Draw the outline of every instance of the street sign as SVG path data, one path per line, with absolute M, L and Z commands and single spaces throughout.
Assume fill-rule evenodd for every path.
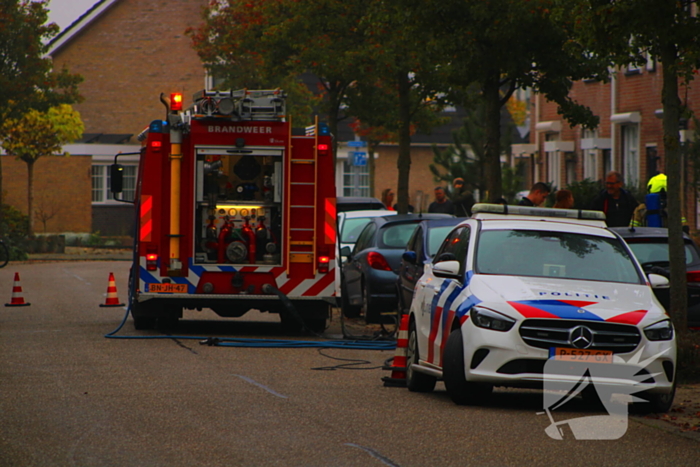
M 353 157 L 353 165 L 356 166 L 366 166 L 367 164 L 367 152 L 355 151 L 353 152 L 351 152 L 351 153 Z
M 352 140 L 354 141 L 348 141 L 347 144 L 350 147 L 366 147 L 367 143 L 364 141 L 356 141 Z

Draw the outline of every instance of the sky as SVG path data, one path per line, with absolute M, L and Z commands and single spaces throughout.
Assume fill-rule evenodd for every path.
M 63 30 L 100 0 L 50 0 L 49 6 L 49 22 L 55 22 Z

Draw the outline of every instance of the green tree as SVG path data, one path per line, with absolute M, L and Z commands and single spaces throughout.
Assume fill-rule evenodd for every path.
M 214 0 L 204 12 L 204 23 L 199 27 L 188 30 L 195 48 L 208 69 L 216 76 L 224 77 L 226 84 L 236 87 L 258 88 L 263 87 L 282 87 L 286 90 L 296 89 L 297 104 L 304 99 L 317 106 L 326 117 L 331 133 L 337 136 L 338 120 L 342 118 L 340 110 L 346 89 L 356 78 L 358 71 L 358 56 L 366 47 L 359 25 L 364 9 L 361 1 L 313 0 L 281 0 L 273 2 L 265 0 Z M 299 86 L 299 77 L 305 74 L 314 78 L 317 86 L 312 90 L 319 98 L 314 99 Z
M 459 101 L 466 111 L 462 126 L 453 133 L 453 144 L 445 149 L 433 148 L 434 154 L 433 164 L 430 164 L 430 169 L 436 180 L 446 181 L 449 185 L 456 176 L 464 179 L 467 185 L 479 190 L 481 194 L 487 192 L 486 176 L 487 166 L 485 115 L 484 105 L 477 92 L 472 92 L 460 97 Z M 508 114 L 508 109 L 502 108 L 500 147 L 509 149 L 512 142 L 512 134 L 515 130 L 513 119 Z M 514 192 L 513 184 L 519 183 L 519 178 L 509 171 L 508 180 L 502 179 L 502 194 L 514 197 L 517 187 Z M 506 176 L 505 172 L 502 178 Z
M 569 96 L 572 80 L 598 76 L 606 71 L 605 62 L 592 55 L 586 55 L 580 45 L 570 40 L 572 24 L 552 15 L 553 0 L 432 0 L 420 1 L 404 2 L 421 18 L 423 28 L 431 32 L 430 53 L 436 58 L 436 64 L 445 75 L 454 93 L 476 84 L 484 106 L 486 173 L 485 171 L 486 195 L 492 200 L 501 196 L 501 178 L 500 111 L 516 89 L 529 87 L 558 103 L 562 114 L 570 123 L 594 127 L 599 121 L 590 110 L 575 103 Z
M 362 21 L 368 51 L 363 57 L 370 66 L 358 80 L 358 88 L 365 88 L 364 95 L 371 95 L 370 88 L 383 92 L 394 101 L 395 105 L 385 107 L 384 111 L 374 116 L 385 121 L 384 125 L 397 133 L 398 149 L 397 167 L 398 171 L 397 189 L 399 213 L 406 213 L 408 209 L 409 189 L 409 179 L 411 164 L 411 136 L 416 131 L 427 133 L 435 126 L 443 122 L 438 115 L 445 103 L 444 88 L 441 70 L 437 67 L 430 50 L 428 32 L 422 28 L 417 11 L 404 8 L 403 1 L 373 0 L 365 3 L 366 14 Z
M 410 139 L 416 131 L 428 132 L 435 126 L 442 123 L 446 120 L 440 117 L 437 111 L 441 105 L 428 98 L 430 94 L 414 96 L 408 94 L 404 97 L 408 102 L 409 111 L 404 115 L 405 121 L 401 119 L 398 88 L 397 84 L 390 80 L 391 76 L 385 81 L 378 79 L 374 81 L 367 75 L 365 80 L 359 80 L 346 91 L 347 112 L 357 118 L 358 124 L 351 125 L 356 134 L 366 139 L 368 148 L 370 181 L 370 191 L 374 186 L 374 150 L 382 142 L 390 141 L 399 142 L 399 158 L 396 165 L 407 167 L 407 171 L 399 173 L 397 183 L 397 211 L 403 213 L 408 212 L 409 196 L 408 178 L 411 160 L 402 159 L 400 155 L 410 154 Z M 403 144 L 408 145 L 408 149 L 402 148 L 399 136 L 401 128 L 408 128 L 408 139 L 404 138 Z M 420 86 L 411 83 L 412 92 L 420 92 Z
M 424 63 L 427 57 L 421 43 L 414 18 L 403 18 L 400 2 L 317 0 L 281 0 L 274 2 L 259 0 L 213 1 L 205 13 L 203 26 L 189 31 L 196 49 L 209 69 L 226 77 L 229 81 L 247 85 L 256 84 L 282 83 L 306 74 L 317 78 L 318 106 L 326 116 L 331 133 L 338 135 L 338 121 L 348 116 L 359 117 L 366 126 L 377 126 L 371 120 L 384 116 L 381 126 L 397 134 L 399 145 L 398 167 L 399 171 L 398 192 L 399 210 L 407 209 L 411 130 L 419 125 L 429 127 L 430 119 L 425 119 L 421 109 L 436 108 L 435 92 L 425 92 L 425 69 L 434 74 L 435 67 Z M 356 95 L 368 100 L 378 86 L 386 96 L 393 96 L 396 104 L 382 107 L 379 114 L 369 118 L 358 101 L 343 109 L 350 88 L 357 90 Z
M 684 334 L 687 329 L 687 291 L 684 248 L 682 233 L 682 214 L 681 187 L 682 175 L 679 130 L 680 119 L 686 107 L 679 95 L 679 83 L 687 83 L 694 79 L 700 58 L 700 20 L 693 13 L 699 7 L 696 0 L 661 1 L 655 0 L 558 0 L 563 16 L 576 18 L 575 25 L 576 38 L 588 50 L 601 57 L 610 57 L 617 65 L 625 65 L 630 63 L 645 64 L 648 56 L 660 59 L 662 81 L 661 101 L 663 108 L 663 142 L 665 154 L 665 167 L 668 180 L 667 203 L 668 214 L 671 298 L 669 311 L 677 330 Z
M 61 153 L 63 144 L 76 140 L 83 134 L 84 126 L 79 114 L 69 104 L 63 104 L 51 108 L 46 112 L 42 112 L 32 109 L 28 111 L 20 118 L 11 118 L 4 121 L 0 131 L 4 136 L 1 144 L 7 153 L 25 162 L 28 169 L 28 189 L 27 193 L 29 226 L 29 235 L 34 234 L 34 222 L 35 216 L 33 198 L 34 165 L 40 157 Z M 61 155 L 69 156 L 68 152 Z
M 55 23 L 46 24 L 48 0 L 29 1 L 25 0 L 0 0 L 0 126 L 7 118 L 18 118 L 30 108 L 44 111 L 53 106 L 65 103 L 71 104 L 81 100 L 77 87 L 82 80 L 79 75 L 71 74 L 65 69 L 55 71 L 50 57 L 46 56 L 48 40 L 56 35 L 60 29 Z M 2 205 L 2 167 L 0 163 L 0 205 Z M 2 224 L 2 214 L 0 210 L 0 227 Z

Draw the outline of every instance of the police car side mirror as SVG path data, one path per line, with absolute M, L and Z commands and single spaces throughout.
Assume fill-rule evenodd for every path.
M 349 257 L 351 253 L 351 249 L 349 246 L 345 246 L 341 248 L 340 252 L 341 256 L 345 257 Z
M 411 264 L 415 264 L 417 259 L 417 257 L 415 251 L 405 251 L 402 255 L 402 259 L 406 262 Z
M 651 273 L 653 274 L 648 274 L 648 278 L 652 289 L 662 289 L 669 288 L 670 284 L 669 279 L 661 275 Z
M 461 279 L 460 270 L 461 265 L 460 265 L 459 261 L 453 260 L 449 260 L 447 261 L 443 261 L 433 264 L 433 274 L 438 277 L 444 278 L 455 279 Z

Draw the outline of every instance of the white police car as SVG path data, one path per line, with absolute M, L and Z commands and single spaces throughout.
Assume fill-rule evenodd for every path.
M 606 228 L 602 212 L 481 204 L 473 206 L 473 216 L 452 230 L 416 285 L 410 310 L 407 383 L 410 390 L 422 392 L 432 391 L 437 380 L 442 379 L 452 400 L 459 404 L 477 403 L 496 386 L 523 387 L 543 387 L 545 383 L 560 382 L 564 385 L 574 383 L 578 375 L 549 369 L 548 361 L 577 362 L 591 368 L 595 387 L 630 388 L 648 402 L 647 411 L 669 411 L 675 391 L 676 343 L 670 318 L 655 298 L 651 287 L 668 287 L 667 278 L 651 274 L 647 277 L 632 253 L 620 236 Z

